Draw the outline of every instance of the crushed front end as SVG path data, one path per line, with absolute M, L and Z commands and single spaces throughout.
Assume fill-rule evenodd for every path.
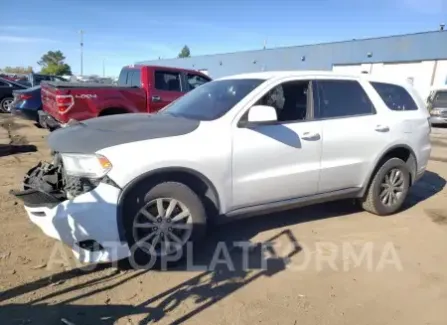
M 45 234 L 61 241 L 71 247 L 75 255 L 81 262 L 89 263 L 112 262 L 129 256 L 129 250 L 126 243 L 120 243 L 117 222 L 117 203 L 121 189 L 111 180 L 106 175 L 99 178 L 80 177 L 67 174 L 60 154 L 56 153 L 51 163 L 41 162 L 29 170 L 24 179 L 23 190 L 10 192 L 24 202 L 24 206 L 31 221 L 40 227 Z

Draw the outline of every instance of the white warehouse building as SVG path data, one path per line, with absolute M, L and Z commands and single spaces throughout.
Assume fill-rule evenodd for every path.
M 318 44 L 268 49 L 221 54 L 197 56 L 188 58 L 180 58 L 156 60 L 137 62 L 137 64 L 177 67 L 199 70 L 215 78 L 239 73 L 274 70 L 332 70 L 341 73 L 367 73 L 375 75 L 384 75 L 405 80 L 413 84 L 422 96 L 426 99 L 431 88 L 447 85 L 447 30 L 434 31 L 412 34 Z

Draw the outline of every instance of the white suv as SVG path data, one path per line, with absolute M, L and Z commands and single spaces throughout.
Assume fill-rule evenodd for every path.
M 14 194 L 23 199 L 29 216 L 45 233 L 70 245 L 83 262 L 105 262 L 136 255 L 169 256 L 182 250 L 187 242 L 201 240 L 210 219 L 262 213 L 344 198 L 357 198 L 364 209 L 378 215 L 389 215 L 399 210 L 407 195 L 410 187 L 424 172 L 431 152 L 429 115 L 424 103 L 410 85 L 374 79 L 367 75 L 343 76 L 328 72 L 264 72 L 227 77 L 202 85 L 176 101 L 157 114 L 130 114 L 96 118 L 58 130 L 50 135 L 48 142 L 56 157 L 51 164 L 43 163 L 30 170 L 25 181 L 25 190 Z

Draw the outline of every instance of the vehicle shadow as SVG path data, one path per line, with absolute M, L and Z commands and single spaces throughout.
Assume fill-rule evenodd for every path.
M 132 283 L 132 288 L 138 289 L 148 271 L 144 270 L 117 271 L 108 265 L 102 265 L 92 270 L 77 269 L 60 273 L 4 291 L 0 296 L 0 324 L 23 324 L 29 321 L 36 324 L 60 324 L 62 317 L 75 324 L 114 324 L 118 319 L 138 315 L 143 318 L 138 324 L 146 324 L 158 321 L 166 317 L 172 317 L 171 313 L 181 306 L 180 318 L 172 320 L 169 324 L 179 324 L 193 317 L 222 299 L 258 279 L 271 277 L 286 270 L 291 259 L 302 250 L 298 240 L 288 227 L 294 224 L 326 218 L 338 217 L 359 211 L 350 201 L 342 201 L 256 217 L 256 221 L 252 219 L 247 219 L 225 224 L 210 230 L 210 234 L 200 248 L 194 250 L 194 274 L 185 262 L 166 271 L 153 270 L 149 272 L 182 272 L 194 275 L 182 283 L 157 294 L 153 294 L 137 304 L 112 304 L 96 305 L 76 304 L 82 299 L 88 298 L 92 299 L 97 295 L 117 288 L 127 283 Z M 218 263 L 211 267 L 218 246 L 227 248 L 229 263 Z M 268 230 L 275 234 L 262 242 L 252 242 L 252 238 L 259 233 Z M 61 281 L 66 283 L 54 286 L 49 291 L 47 286 Z M 14 303 L 20 298 L 25 298 L 26 303 Z M 236 245 L 241 242 L 251 245 L 243 247 Z M 275 249 L 278 242 L 282 243 L 280 250 Z M 218 258 L 225 258 L 225 253 Z M 185 305 L 190 307 L 185 312 Z
M 0 157 L 3 157 L 19 153 L 23 153 L 36 152 L 38 148 L 34 145 L 30 145 L 24 144 L 26 145 L 17 145 L 11 144 L 13 145 L 0 145 Z
M 189 320 L 221 300 L 258 279 L 269 278 L 287 270 L 293 258 L 303 250 L 299 241 L 288 227 L 292 225 L 321 219 L 342 217 L 359 211 L 359 207 L 350 200 L 345 200 L 260 216 L 221 225 L 210 230 L 210 234 L 200 248 L 194 250 L 192 263 L 195 267 L 191 270 L 191 263 L 184 263 L 166 270 L 117 270 L 105 263 L 93 269 L 79 269 L 58 273 L 42 279 L 9 289 L 0 294 L 0 324 L 61 324 L 61 318 L 75 324 L 98 324 L 113 325 L 120 319 L 128 319 L 133 316 L 140 318 L 139 325 L 154 323 L 167 318 L 170 324 L 179 324 Z M 104 292 L 113 292 L 122 286 L 128 285 L 137 295 L 137 290 L 144 282 L 147 272 L 180 272 L 194 275 L 181 283 L 148 297 L 139 296 L 138 303 L 97 304 L 95 298 Z M 427 172 L 411 191 L 405 207 L 409 208 L 441 191 L 446 183 L 443 178 L 432 172 Z M 264 231 L 274 232 L 273 236 L 261 242 L 253 242 L 253 237 Z M 217 257 L 220 262 L 223 258 L 225 263 L 217 263 L 212 267 L 219 246 L 226 247 L 228 255 L 222 254 Z M 47 286 L 61 281 L 66 283 L 48 290 Z M 248 243 L 251 247 L 246 250 L 237 243 Z M 86 304 L 82 299 L 94 300 L 96 304 Z M 280 251 L 275 248 L 277 242 L 282 243 Z M 27 303 L 17 303 L 18 299 Z
M 403 210 L 406 210 L 428 199 L 444 189 L 446 181 L 443 177 L 436 173 L 430 171 L 426 171 L 422 177 L 411 187 L 409 194 L 403 206 Z

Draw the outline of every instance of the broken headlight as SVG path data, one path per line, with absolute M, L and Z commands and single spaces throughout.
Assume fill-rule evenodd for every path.
M 92 178 L 94 179 L 103 177 L 111 170 L 112 166 L 109 160 L 105 157 L 101 155 L 95 154 L 71 154 L 61 153 L 61 156 L 64 168 L 66 174 L 70 176 Z

